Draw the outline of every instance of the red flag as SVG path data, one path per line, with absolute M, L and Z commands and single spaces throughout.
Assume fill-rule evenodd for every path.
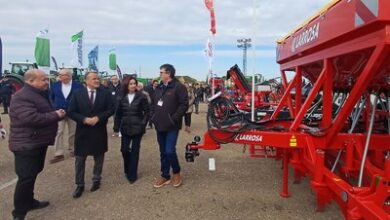
M 216 25 L 215 14 L 213 4 L 213 0 L 205 0 L 205 4 L 207 8 L 210 12 L 211 26 L 210 30 L 214 36 L 216 33 Z

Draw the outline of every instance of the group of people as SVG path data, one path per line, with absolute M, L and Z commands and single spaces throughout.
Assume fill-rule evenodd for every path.
M 114 114 L 114 132 L 122 135 L 120 149 L 123 157 L 124 173 L 130 184 L 137 180 L 137 169 L 142 137 L 149 122 L 155 127 L 160 154 L 161 175 L 152 186 L 159 188 L 172 183 L 173 187 L 178 187 L 182 184 L 181 171 L 176 151 L 176 144 L 182 124 L 182 119 L 189 108 L 189 97 L 186 87 L 175 78 L 175 67 L 170 64 L 165 64 L 160 67 L 160 83 L 154 81 L 151 86 L 152 92 L 145 92 L 138 88 L 139 83 L 136 78 L 128 77 L 108 90 L 101 87 L 97 72 L 91 71 L 85 74 L 85 87 L 72 80 L 70 70 L 65 69 L 60 71 L 59 76 L 60 80 L 49 88 L 49 81 L 46 73 L 38 69 L 29 70 L 24 74 L 25 85 L 20 91 L 16 92 L 11 101 L 9 114 L 10 122 L 9 149 L 13 152 L 15 159 L 15 170 L 18 177 L 14 195 L 14 208 L 12 215 L 14 219 L 24 219 L 29 210 L 44 208 L 50 204 L 46 201 L 39 201 L 34 196 L 34 187 L 37 176 L 43 169 L 48 146 L 55 144 L 55 157 L 49 161 L 53 163 L 63 160 L 65 150 L 63 145 L 64 129 L 67 124 L 69 135 L 69 143 L 68 148 L 69 154 L 75 158 L 75 180 L 76 188 L 73 194 L 74 199 L 83 195 L 85 185 L 84 177 L 86 156 L 94 156 L 92 184 L 90 191 L 94 192 L 100 188 L 104 161 L 104 156 L 108 149 L 107 123 L 109 118 Z

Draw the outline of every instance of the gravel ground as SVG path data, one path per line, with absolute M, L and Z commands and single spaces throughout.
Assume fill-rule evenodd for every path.
M 169 185 L 159 189 L 153 189 L 153 183 L 159 175 L 159 156 L 155 131 L 149 129 L 142 139 L 138 181 L 130 185 L 124 176 L 120 151 L 120 139 L 115 137 L 109 137 L 109 150 L 106 155 L 101 189 L 93 193 L 89 192 L 91 178 L 93 159 L 88 157 L 86 172 L 86 190 L 80 199 L 72 199 L 72 193 L 75 187 L 74 182 L 74 158 L 68 158 L 64 161 L 54 164 L 47 163 L 53 157 L 53 149 L 49 148 L 46 164 L 43 172 L 38 176 L 35 193 L 36 197 L 41 200 L 49 200 L 51 204 L 45 209 L 29 212 L 26 219 L 30 220 L 53 219 L 143 219 L 147 220 L 160 219 L 184 219 L 193 220 L 197 219 L 224 220 L 277 219 L 343 219 L 342 213 L 334 202 L 321 213 L 315 211 L 315 197 L 310 188 L 309 180 L 305 179 L 301 184 L 296 185 L 290 184 L 290 192 L 292 196 L 286 199 L 280 197 L 282 169 L 281 162 L 270 159 L 253 159 L 243 152 L 242 146 L 230 144 L 217 151 L 200 151 L 200 157 L 196 158 L 195 163 L 186 163 L 184 157 L 184 147 L 187 142 L 192 140 L 194 135 L 202 135 L 206 129 L 206 105 L 202 103 L 200 115 L 193 114 L 192 133 L 188 134 L 184 131 L 180 133 L 177 147 L 182 169 L 184 183 L 179 189 Z M 0 144 L 0 220 L 12 219 L 10 213 L 13 207 L 13 193 L 15 185 L 14 162 L 12 153 L 8 149 L 7 142 L 3 140 Z M 208 171 L 208 158 L 216 158 L 216 171 Z M 1 115 L 7 130 L 9 120 L 7 115 Z M 109 130 L 111 133 L 112 121 L 109 122 Z M 290 183 L 292 182 L 292 175 L 290 175 Z

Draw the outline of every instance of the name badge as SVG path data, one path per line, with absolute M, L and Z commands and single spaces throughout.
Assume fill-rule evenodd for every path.
M 159 100 L 157 104 L 159 106 L 163 106 L 163 101 L 161 100 Z
M 115 95 L 115 91 L 111 93 L 113 94 L 111 95 Z

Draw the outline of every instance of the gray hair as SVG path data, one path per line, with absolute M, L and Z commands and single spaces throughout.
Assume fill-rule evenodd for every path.
M 98 74 L 98 72 L 96 71 L 90 70 L 92 71 L 87 71 L 85 75 L 84 74 L 84 79 L 87 79 L 88 75 L 92 74 L 93 73 Z
M 61 69 L 59 72 L 61 75 L 61 73 L 66 74 L 69 76 L 73 76 L 72 75 L 71 69 L 67 68 L 63 68 L 65 69 Z

